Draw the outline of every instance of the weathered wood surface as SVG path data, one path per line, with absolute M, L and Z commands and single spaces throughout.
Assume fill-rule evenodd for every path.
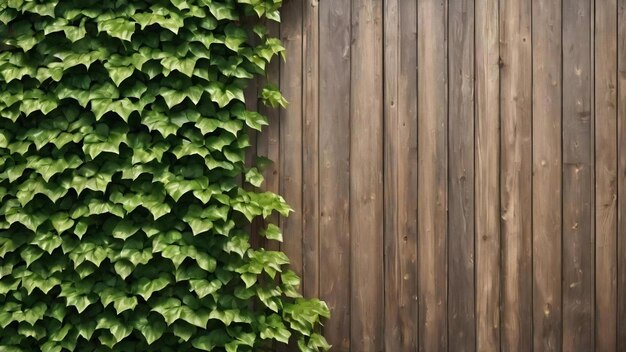
M 501 131 L 500 182 L 502 277 L 501 351 L 530 351 L 533 345 L 532 334 L 532 95 L 532 67 L 531 0 L 502 1 L 500 5 L 500 54 L 501 60 L 500 81 L 500 127 Z
M 596 351 L 613 351 L 617 344 L 617 194 L 618 187 L 617 170 L 618 155 L 617 144 L 617 99 L 616 95 L 617 77 L 617 11 L 616 0 L 603 0 L 596 3 L 595 14 L 595 54 L 597 58 L 595 65 L 595 192 L 595 276 L 596 286 L 595 313 L 596 317 L 595 332 Z
M 251 139 L 251 152 L 270 156 L 276 163 L 266 173 L 265 188 L 281 192 L 295 211 L 290 218 L 278 220 L 286 238 L 281 247 L 291 257 L 293 269 L 302 275 L 302 293 L 327 300 L 333 315 L 323 329 L 334 351 L 616 351 L 626 350 L 626 23 L 626 0 L 284 0 L 282 23 L 271 30 L 285 42 L 287 61 L 272 65 L 267 80 L 279 84 L 291 105 L 282 111 L 266 110 L 273 125 Z M 246 96 L 251 107 L 255 106 L 253 87 Z
M 475 74 L 474 59 L 475 55 L 474 34 L 474 2 L 469 0 L 449 2 L 449 51 L 448 55 L 449 85 L 449 111 L 448 116 L 449 126 L 448 135 L 449 139 L 448 184 L 449 189 L 448 204 L 448 282 L 449 286 L 448 305 L 448 333 L 449 349 L 456 351 L 468 351 L 474 348 L 476 338 L 475 291 L 474 276 L 475 264 L 474 259 L 475 225 L 475 191 L 474 186 L 475 138 L 475 105 L 474 82 Z
M 591 103 L 593 86 L 591 79 L 593 71 L 590 52 L 592 46 L 590 8 L 592 4 L 586 0 L 577 0 L 564 8 L 563 15 L 563 142 L 563 302 L 563 349 L 567 351 L 589 351 L 593 349 L 593 256 L 594 250 L 590 245 L 593 241 L 593 137 Z

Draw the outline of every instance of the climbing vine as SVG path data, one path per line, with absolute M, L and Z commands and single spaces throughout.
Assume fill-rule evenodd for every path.
M 319 333 L 320 319 L 329 315 L 327 305 L 316 299 L 303 299 L 297 290 L 300 278 L 288 268 L 288 259 L 282 252 L 251 248 L 247 226 L 253 219 L 277 213 L 285 216 L 291 211 L 281 196 L 258 189 L 263 180 L 260 168 L 245 166 L 244 153 L 249 144 L 248 132 L 268 124 L 261 113 L 245 109 L 244 90 L 250 80 L 264 74 L 268 62 L 285 51 L 279 40 L 268 35 L 263 21 L 279 21 L 279 0 L 0 0 L 0 351 L 269 351 L 277 344 L 291 343 L 302 351 L 328 350 L 329 346 Z M 286 104 L 278 89 L 268 86 L 258 95 L 261 101 L 272 108 Z M 260 234 L 270 240 L 283 240 L 279 228 L 270 224 Z

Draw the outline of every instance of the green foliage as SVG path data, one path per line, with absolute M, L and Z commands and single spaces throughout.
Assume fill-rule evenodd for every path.
M 263 159 L 250 169 L 243 164 L 249 129 L 261 130 L 268 120 L 257 112 L 246 110 L 243 92 L 250 79 L 263 74 L 268 61 L 285 51 L 277 39 L 268 37 L 264 26 L 252 24 L 260 18 L 279 21 L 280 0 L 1 0 L 0 5 L 0 351 L 269 351 L 275 343 L 292 343 L 302 351 L 328 350 L 329 346 L 318 332 L 321 318 L 328 317 L 329 311 L 322 301 L 303 299 L 297 291 L 299 277 L 287 268 L 288 260 L 284 253 L 251 248 L 246 226 L 253 219 L 277 213 L 286 216 L 291 210 L 280 195 L 259 191 Z M 271 107 L 285 106 L 286 102 L 278 90 L 270 86 L 262 90 L 259 99 Z M 269 240 L 282 241 L 279 227 L 270 225 L 260 234 Z

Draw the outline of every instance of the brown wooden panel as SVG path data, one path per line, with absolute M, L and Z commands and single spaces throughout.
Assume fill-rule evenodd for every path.
M 320 40 L 320 68 L 319 144 L 320 148 L 319 163 L 320 241 L 320 296 L 330 306 L 333 317 L 326 324 L 324 329 L 325 335 L 336 351 L 350 351 L 350 245 L 350 90 L 351 26 L 350 21 L 351 5 L 350 0 L 337 0 L 319 2 Z
M 561 2 L 552 0 L 539 0 L 533 2 L 533 134 L 533 306 L 534 351 L 560 351 L 562 344 L 561 299 L 561 141 Z
M 617 53 L 617 27 L 616 18 L 617 8 L 615 0 L 596 1 L 595 12 L 595 141 L 595 194 L 595 213 L 596 234 L 595 245 L 596 285 L 595 289 L 596 301 L 595 309 L 596 325 L 596 351 L 614 351 L 616 347 L 617 323 L 617 190 L 617 141 L 616 137 L 617 123 L 616 105 Z
M 617 304 L 618 309 L 617 312 L 617 350 L 622 351 L 626 350 L 626 75 L 625 71 L 626 65 L 626 0 L 618 0 L 618 79 L 617 83 L 618 101 L 618 131 L 618 179 L 618 231 L 617 246 L 618 252 L 617 283 L 618 287 Z
M 262 132 L 257 134 L 257 154 L 268 158 L 273 161 L 262 173 L 265 179 L 261 189 L 276 193 L 280 192 L 281 177 L 276 177 L 280 169 L 281 160 L 280 151 L 280 138 L 281 110 L 265 106 L 259 103 L 259 111 L 267 116 L 269 125 L 264 128 Z M 258 88 L 260 91 L 266 84 L 277 85 L 280 83 L 280 62 L 277 58 L 267 65 L 267 73 L 265 79 L 260 80 Z M 266 226 L 266 223 L 272 223 L 278 226 L 282 219 L 277 214 L 273 214 L 265 220 L 257 219 L 256 228 Z M 280 34 L 280 25 L 276 22 L 267 20 L 268 34 L 273 37 L 279 38 Z M 264 248 L 271 250 L 277 250 L 281 247 L 279 243 L 271 240 L 261 239 L 261 243 Z
M 448 335 L 449 351 L 473 351 L 476 347 L 475 323 L 474 268 L 474 148 L 474 2 L 467 0 L 449 1 L 448 30 L 449 36 L 448 59 L 449 81 L 449 124 L 448 139 L 449 154 L 448 167 L 448 285 Z
M 294 211 L 286 218 L 282 219 L 281 224 L 284 241 L 280 247 L 290 259 L 290 267 L 301 277 L 303 270 L 303 244 L 302 189 L 302 150 L 303 146 L 302 111 L 302 66 L 303 62 L 302 51 L 302 0 L 289 0 L 284 3 L 282 10 L 282 21 L 280 27 L 280 36 L 289 58 L 280 64 L 280 87 L 283 94 L 289 103 L 287 107 L 281 111 L 280 136 L 280 193 Z
M 421 351 L 447 351 L 447 250 L 447 70 L 447 38 L 446 34 L 447 22 L 447 1 L 437 0 L 423 0 L 418 2 L 418 154 L 419 161 L 418 176 L 418 259 L 419 281 L 418 293 L 419 305 L 419 346 Z
M 379 351 L 383 349 L 383 325 L 384 321 L 383 278 L 383 151 L 382 135 L 383 111 L 382 99 L 383 93 L 383 49 L 382 45 L 383 19 L 382 2 L 378 0 L 352 0 L 352 36 L 350 128 L 350 185 L 351 287 L 359 287 L 351 292 L 351 351 Z
M 285 1 L 281 31 L 291 61 L 270 67 L 269 81 L 278 79 L 292 105 L 284 112 L 267 111 L 275 123 L 253 142 L 259 153 L 276 159 L 275 169 L 268 171 L 266 188 L 279 190 L 299 212 L 281 222 L 287 242 L 283 246 L 302 273 L 305 296 L 321 296 L 334 311 L 324 330 L 335 350 L 434 351 L 442 350 L 573 351 L 626 349 L 626 306 L 623 297 L 626 290 L 626 214 L 626 181 L 626 129 L 622 115 L 626 105 L 619 72 L 626 56 L 625 0 L 558 0 L 456 0 L 343 0 L 339 1 L 289 0 Z M 247 92 L 248 102 L 254 104 L 253 92 Z
M 561 117 L 561 0 L 537 0 L 532 2 L 533 74 L 533 240 L 533 335 L 535 351 L 560 351 L 562 347 L 561 270 L 561 218 Z
M 499 183 L 499 45 L 498 0 L 478 0 L 476 4 L 476 173 L 476 317 L 477 351 L 498 351 L 500 346 L 500 230 Z
M 500 1 L 500 55 L 502 60 L 501 69 L 501 166 L 500 184 L 501 196 L 502 295 L 501 332 L 502 351 L 532 351 L 532 177 L 532 68 L 531 45 L 531 0 Z
M 386 0 L 384 5 L 385 13 L 385 40 L 384 137 L 384 163 L 385 263 L 385 296 L 385 351 L 417 351 L 418 330 L 417 325 L 418 310 L 417 293 L 417 104 L 417 86 L 416 75 L 417 55 L 416 50 L 417 40 L 416 1 Z
M 318 0 L 304 0 L 302 20 L 303 24 L 302 44 L 303 48 L 303 122 L 302 128 L 303 148 L 302 153 L 303 161 L 302 187 L 303 201 L 302 208 L 303 218 L 303 264 L 302 289 L 305 297 L 320 297 L 320 265 L 319 261 L 320 251 L 319 214 L 319 82 L 319 5 Z
M 593 349 L 593 248 L 589 245 L 593 240 L 593 215 L 592 211 L 593 185 L 593 135 L 591 113 L 592 75 L 591 56 L 591 3 L 587 0 L 575 0 L 563 8 L 563 186 L 563 349 L 567 351 L 589 351 Z

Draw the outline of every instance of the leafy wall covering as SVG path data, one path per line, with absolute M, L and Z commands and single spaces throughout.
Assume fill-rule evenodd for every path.
M 249 146 L 247 128 L 260 130 L 266 123 L 265 116 L 245 108 L 243 91 L 250 79 L 263 74 L 268 61 L 284 51 L 279 40 L 268 36 L 259 18 L 279 21 L 279 0 L 0 0 L 0 351 L 264 351 L 289 341 L 303 351 L 327 350 L 327 342 L 317 333 L 321 317 L 329 316 L 325 303 L 301 298 L 296 289 L 300 278 L 287 268 L 288 260 L 284 253 L 251 248 L 245 224 L 260 216 L 267 217 L 274 212 L 287 215 L 290 209 L 280 196 L 256 189 L 263 180 L 258 169 L 244 167 L 244 149 Z M 285 104 L 278 90 L 268 87 L 261 92 L 260 99 L 270 107 Z M 261 233 L 271 240 L 281 240 L 280 230 L 272 224 Z M 256 19 L 257 25 L 242 25 Z

